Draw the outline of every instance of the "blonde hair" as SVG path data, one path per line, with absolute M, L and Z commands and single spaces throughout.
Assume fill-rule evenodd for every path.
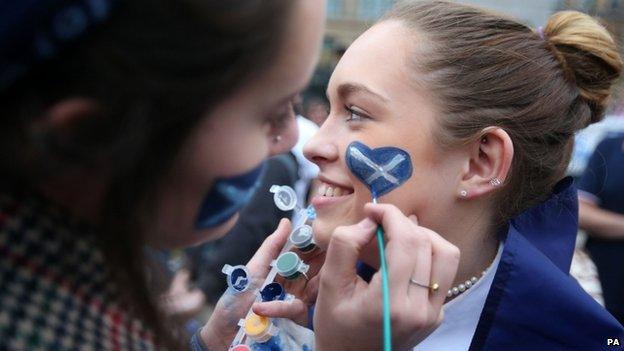
M 576 11 L 563 11 L 552 15 L 543 31 L 544 38 L 555 48 L 554 54 L 561 60 L 562 68 L 566 70 L 576 84 L 582 97 L 593 105 L 592 123 L 601 120 L 612 93 L 613 79 L 611 78 L 622 70 L 622 61 L 613 38 L 606 29 L 590 16 Z
M 564 176 L 571 156 L 575 132 L 603 118 L 614 83 L 622 72 L 622 62 L 615 43 L 608 31 L 590 16 L 574 11 L 559 12 L 550 18 L 541 36 L 530 28 L 512 19 L 474 7 L 445 1 L 404 1 L 398 3 L 381 21 L 397 20 L 419 33 L 420 41 L 412 63 L 417 74 L 413 77 L 434 96 L 440 109 L 439 126 L 436 136 L 442 147 L 451 147 L 481 138 L 485 127 L 496 126 L 502 128 L 511 136 L 515 151 L 510 172 L 504 186 L 497 194 L 496 208 L 501 209 L 497 220 L 505 221 L 548 196 L 557 182 Z

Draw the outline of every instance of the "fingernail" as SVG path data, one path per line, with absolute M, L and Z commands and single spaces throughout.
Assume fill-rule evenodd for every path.
M 416 224 L 418 224 L 418 220 L 416 216 L 412 214 L 413 215 L 411 215 L 408 217 L 410 220 Z
M 364 229 L 368 229 L 367 230 L 375 228 L 377 225 L 377 223 L 371 220 L 371 219 L 367 217 L 358 223 L 358 226 Z

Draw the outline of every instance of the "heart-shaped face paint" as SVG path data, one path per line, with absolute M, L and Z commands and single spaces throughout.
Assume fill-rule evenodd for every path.
M 402 184 L 412 176 L 412 166 L 410 157 L 408 153 L 400 148 L 392 147 L 383 147 L 372 149 L 360 142 L 354 141 L 347 147 L 346 154 L 346 162 L 351 172 L 369 188 L 374 198 L 384 195 Z

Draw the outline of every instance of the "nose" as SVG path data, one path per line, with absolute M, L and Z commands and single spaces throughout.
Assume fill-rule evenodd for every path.
M 304 155 L 305 157 L 316 164 L 321 167 L 325 164 L 333 162 L 339 159 L 339 152 L 337 144 L 335 143 L 336 139 L 331 137 L 330 129 L 331 125 L 330 123 L 324 123 L 314 136 L 306 143 L 303 149 Z
M 287 123 L 279 132 L 279 134 L 271 134 L 268 141 L 269 145 L 269 155 L 271 156 L 283 153 L 288 151 L 294 147 L 297 142 L 299 135 L 298 126 L 296 121 L 296 117 L 289 119 Z

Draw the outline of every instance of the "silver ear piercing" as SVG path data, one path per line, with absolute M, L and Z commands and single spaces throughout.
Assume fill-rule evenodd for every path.
M 468 194 L 466 190 L 462 190 L 460 191 L 460 195 L 462 198 L 466 198 Z
M 273 143 L 278 143 L 282 140 L 282 136 L 281 135 L 277 135 L 278 136 L 275 136 L 273 141 L 275 142 Z
M 502 184 L 500 180 L 497 178 L 493 178 L 490 180 L 490 184 L 494 187 L 498 187 Z

